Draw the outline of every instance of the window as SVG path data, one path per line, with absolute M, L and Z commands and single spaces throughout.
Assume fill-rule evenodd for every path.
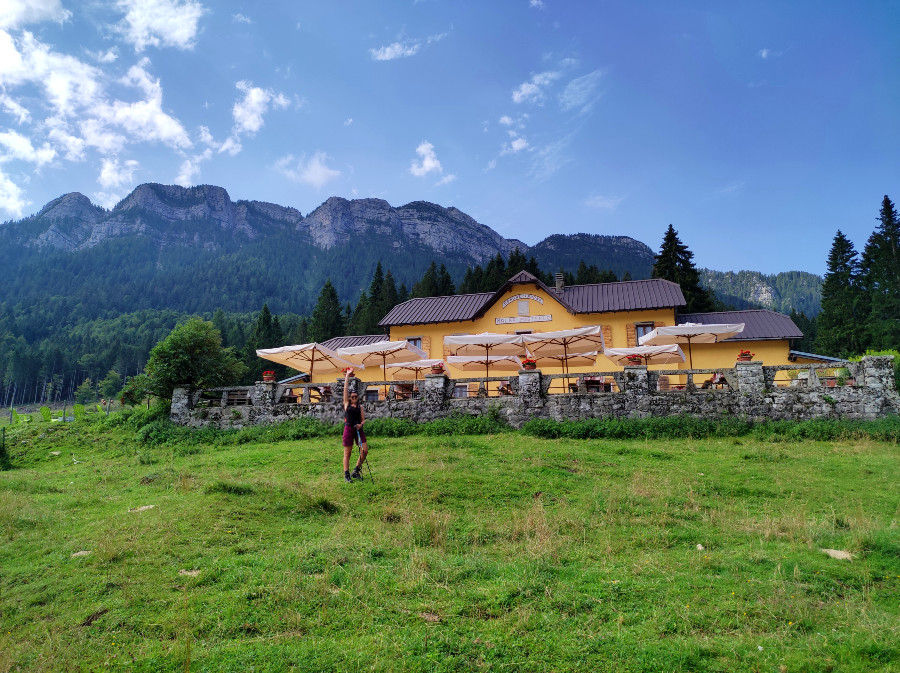
M 640 343 L 640 339 L 654 329 L 654 323 L 636 323 L 635 325 L 636 337 L 639 345 Z
M 409 337 L 405 339 L 408 343 L 418 348 L 422 349 L 422 337 Z
M 468 384 L 465 383 L 461 384 L 456 384 L 453 389 L 452 396 L 454 398 L 464 398 L 468 397 Z
M 532 330 L 519 330 L 514 332 L 517 335 L 532 334 Z

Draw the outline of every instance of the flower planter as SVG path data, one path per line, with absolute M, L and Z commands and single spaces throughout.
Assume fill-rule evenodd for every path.
M 431 369 L 431 373 L 434 374 L 444 374 L 444 369 L 439 367 L 432 367 Z
M 521 367 L 525 370 L 534 370 L 536 369 L 536 365 L 532 364 L 525 364 Z
M 738 357 L 737 360 L 739 362 L 748 362 L 752 361 L 752 357 Z
M 273 382 L 276 380 L 274 376 L 263 376 L 263 381 L 266 382 Z

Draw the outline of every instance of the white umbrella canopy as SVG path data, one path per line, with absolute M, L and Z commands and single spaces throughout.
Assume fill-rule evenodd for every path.
M 526 351 L 523 342 L 523 335 L 486 333 L 444 336 L 444 344 L 454 356 L 479 355 L 524 355 Z
M 640 345 L 650 345 L 687 344 L 688 348 L 689 368 L 692 368 L 691 343 L 715 343 L 735 336 L 744 330 L 745 323 L 728 324 L 724 323 L 701 324 L 695 323 L 685 323 L 680 325 L 660 327 L 656 328 L 639 339 Z
M 354 363 L 344 359 L 334 350 L 314 342 L 311 343 L 256 350 L 257 356 L 290 367 L 299 371 L 309 373 L 311 381 L 314 372 L 321 374 L 334 373 L 346 367 L 354 366 Z
M 359 365 L 378 364 L 383 368 L 385 381 L 387 379 L 387 368 L 389 364 L 411 362 L 427 358 L 427 353 L 420 348 L 404 340 L 398 341 L 384 341 L 358 346 L 337 349 L 339 356 Z M 387 390 L 385 385 L 385 395 Z
M 580 354 L 604 350 L 605 346 L 601 328 L 596 326 L 566 330 L 525 334 L 521 335 L 524 343 L 529 352 L 536 356 L 547 355 L 561 355 L 565 357 L 571 354 Z
M 596 355 L 599 350 L 603 350 L 605 346 L 601 328 L 597 326 L 549 332 L 526 334 L 522 335 L 526 348 L 537 359 L 544 357 L 551 357 L 560 361 L 564 372 L 567 377 L 566 382 L 568 385 L 568 368 L 571 360 L 574 356 L 592 352 Z
M 405 372 L 412 372 L 417 380 L 418 379 L 420 371 L 429 370 L 436 365 L 442 365 L 445 363 L 440 359 L 425 359 L 394 365 L 390 365 L 386 368 L 394 372 L 394 378 L 405 378 Z
M 684 362 L 686 358 L 680 346 L 676 344 L 649 346 L 641 346 L 625 348 L 607 348 L 603 354 L 616 364 L 622 366 L 630 364 L 629 357 L 636 355 L 643 359 L 645 365 L 654 364 L 667 364 L 677 362 Z
M 518 357 L 511 355 L 465 355 L 461 356 L 449 356 L 446 363 L 456 368 L 466 371 L 479 370 L 484 369 L 487 373 L 491 367 L 503 371 L 516 371 L 521 369 L 521 363 Z
M 536 361 L 536 367 L 549 366 L 559 366 L 567 369 L 570 366 L 591 366 L 595 364 L 599 351 L 592 351 L 587 353 L 570 354 L 562 355 L 550 355 L 544 354 L 540 355 L 536 355 L 532 358 Z

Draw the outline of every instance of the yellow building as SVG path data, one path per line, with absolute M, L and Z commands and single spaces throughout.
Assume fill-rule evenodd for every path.
M 691 346 L 694 369 L 733 367 L 740 350 L 749 350 L 766 365 L 789 364 L 790 341 L 803 335 L 788 316 L 766 310 L 735 311 L 700 314 L 679 314 L 678 310 L 686 303 L 677 283 L 655 279 L 584 285 L 564 286 L 559 275 L 555 287 L 550 287 L 524 270 L 512 277 L 497 292 L 411 299 L 394 307 L 380 322 L 388 334 L 333 338 L 326 345 L 337 348 L 383 340 L 407 340 L 422 348 L 430 358 L 443 359 L 449 354 L 444 347 L 444 336 L 487 332 L 515 334 L 546 332 L 593 326 L 601 326 L 606 348 L 636 346 L 640 337 L 657 327 L 690 323 L 745 323 L 744 331 L 738 336 L 716 344 L 695 344 Z M 611 371 L 622 369 L 600 354 L 593 366 L 572 368 L 570 372 Z M 368 368 L 358 373 L 363 381 L 382 380 L 381 368 Z M 479 375 L 447 367 L 447 374 L 455 379 Z M 686 364 L 650 366 L 654 369 L 687 369 Z M 546 374 L 561 373 L 561 369 L 541 367 Z M 334 375 L 328 375 L 315 382 L 334 381 Z

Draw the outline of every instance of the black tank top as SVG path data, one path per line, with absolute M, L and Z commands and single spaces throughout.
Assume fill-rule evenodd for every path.
M 360 405 L 355 406 L 349 403 L 345 410 L 345 425 L 356 426 L 362 422 L 362 413 Z

